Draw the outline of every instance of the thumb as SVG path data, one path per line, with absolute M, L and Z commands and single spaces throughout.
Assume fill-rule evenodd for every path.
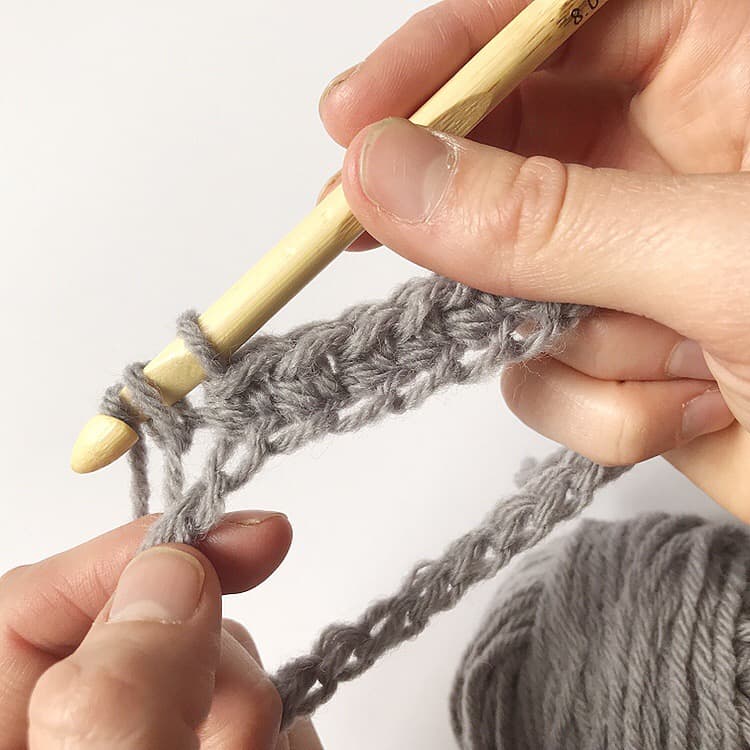
M 485 291 L 534 299 L 590 304 L 645 315 L 701 342 L 717 358 L 737 356 L 739 335 L 750 345 L 750 327 L 745 295 L 750 276 L 747 247 L 750 230 L 750 174 L 690 176 L 649 175 L 611 169 L 593 169 L 541 157 L 527 158 L 467 140 L 437 134 L 403 120 L 389 119 L 364 129 L 354 140 L 347 153 L 342 178 L 347 200 L 366 230 L 380 241 L 416 263 Z
M 142 750 L 172 747 L 198 748 L 195 729 L 209 712 L 220 649 L 221 613 L 220 585 L 216 573 L 204 555 L 190 548 L 176 545 L 151 548 L 137 556 L 122 573 L 116 592 L 74 654 L 55 665 L 40 678 L 32 695 L 29 712 L 29 745 L 32 750 L 72 747 L 138 748 Z

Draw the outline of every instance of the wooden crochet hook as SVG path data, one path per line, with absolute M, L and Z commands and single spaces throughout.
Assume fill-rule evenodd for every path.
M 458 136 L 465 136 L 531 73 L 609 0 L 534 0 L 505 27 L 411 117 L 413 123 Z M 200 317 L 201 328 L 216 349 L 224 355 L 233 353 L 364 231 L 346 203 L 342 188 L 338 187 Z M 71 466 L 78 473 L 93 472 L 109 464 L 127 452 L 138 439 L 136 432 L 124 422 L 100 413 L 85 425 L 73 448 Z M 145 375 L 160 391 L 165 402 L 170 405 L 184 397 L 204 379 L 204 371 L 180 339 L 175 339 L 144 368 Z M 126 389 L 121 396 L 127 404 L 130 399 Z

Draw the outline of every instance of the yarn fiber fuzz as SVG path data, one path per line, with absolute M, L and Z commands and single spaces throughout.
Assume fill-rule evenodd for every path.
M 531 551 L 514 574 L 512 588 L 501 593 L 465 657 L 454 688 L 451 707 L 454 730 L 463 750 L 670 749 L 750 748 L 748 581 L 750 539 L 737 527 L 711 525 L 694 518 L 652 516 L 621 524 L 585 523 L 566 543 L 541 544 L 557 525 L 582 513 L 598 489 L 621 475 L 629 467 L 605 467 L 564 449 L 542 461 L 527 463 L 518 476 L 519 491 L 498 502 L 481 524 L 458 538 L 436 559 L 416 563 L 397 592 L 374 602 L 356 621 L 326 627 L 307 653 L 283 666 L 273 678 L 283 701 L 283 727 L 330 699 L 340 683 L 359 676 L 391 649 L 422 632 L 437 613 L 454 607 L 472 586 L 491 577 L 522 553 Z M 385 416 L 416 408 L 440 388 L 477 381 L 506 364 L 522 362 L 557 349 L 588 308 L 491 296 L 437 276 L 411 280 L 383 302 L 355 306 L 334 320 L 307 324 L 283 336 L 256 336 L 227 362 L 214 352 L 193 312 L 181 317 L 177 331 L 206 373 L 203 404 L 184 401 L 167 408 L 137 363 L 105 395 L 101 411 L 129 422 L 142 438 L 130 452 L 135 515 L 148 512 L 150 490 L 145 437 L 160 450 L 164 464 L 164 515 L 152 526 L 144 544 L 200 541 L 223 516 L 226 496 L 249 482 L 270 457 L 287 453 L 324 435 L 350 433 Z M 199 429 L 213 435 L 200 471 L 191 483 L 186 478 L 185 460 Z M 121 386 L 128 386 L 132 407 L 119 400 Z M 149 420 L 144 427 L 133 417 L 133 407 Z

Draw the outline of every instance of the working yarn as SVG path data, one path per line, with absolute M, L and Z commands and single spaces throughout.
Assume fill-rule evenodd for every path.
M 289 452 L 323 435 L 355 430 L 384 416 L 414 408 L 441 387 L 475 381 L 504 364 L 525 361 L 560 346 L 561 338 L 588 310 L 580 306 L 536 302 L 490 295 L 437 276 L 411 279 L 385 301 L 353 307 L 336 320 L 307 324 L 284 336 L 255 336 L 228 361 L 222 361 L 202 334 L 195 313 L 187 313 L 178 320 L 178 334 L 198 358 L 206 375 L 203 404 L 195 405 L 185 400 L 169 408 L 144 376 L 142 362 L 126 368 L 123 380 L 106 391 L 101 412 L 124 420 L 143 437 L 150 436 L 164 458 L 164 514 L 151 528 L 144 546 L 167 542 L 193 543 L 203 537 L 222 517 L 226 495 L 246 484 L 270 456 Z M 360 675 L 387 650 L 421 632 L 435 613 L 451 608 L 474 583 L 489 578 L 517 554 L 537 544 L 558 523 L 577 514 L 590 502 L 596 489 L 625 471 L 621 468 L 605 468 L 571 452 L 560 451 L 531 472 L 517 495 L 500 503 L 482 525 L 454 542 L 440 559 L 416 565 L 396 595 L 374 603 L 355 624 L 333 625 L 322 633 L 309 654 L 284 666 L 275 677 L 284 705 L 284 724 L 312 711 L 333 695 L 339 683 Z M 130 451 L 134 512 L 138 517 L 148 512 L 149 488 L 145 440 L 141 439 Z M 199 478 L 186 488 L 183 462 L 198 429 L 207 428 L 214 434 Z M 133 406 L 149 420 L 143 427 L 118 395 L 126 384 Z
M 452 726 L 463 750 L 663 750 L 746 750 L 750 745 L 750 535 L 740 527 L 709 523 L 699 518 L 656 514 L 618 523 L 584 522 L 573 534 L 531 553 L 514 573 L 512 583 L 499 592 L 483 625 L 466 653 L 454 686 L 451 704 Z
M 585 313 L 587 308 L 492 296 L 434 275 L 409 281 L 385 301 L 353 307 L 336 320 L 306 324 L 283 336 L 256 335 L 227 362 L 221 361 L 203 335 L 194 312 L 185 313 L 178 321 L 178 334 L 198 358 L 206 375 L 201 406 L 184 401 L 166 408 L 157 390 L 143 376 L 143 362 L 126 367 L 124 381 L 109 388 L 100 407 L 103 413 L 122 419 L 142 436 L 145 431 L 164 455 L 165 473 L 163 489 L 165 513 L 151 531 L 147 544 L 174 542 L 192 543 L 207 534 L 223 512 L 225 495 L 245 485 L 271 456 L 289 452 L 323 435 L 356 430 L 384 416 L 413 409 L 442 386 L 476 381 L 504 364 L 528 360 L 559 345 L 561 336 Z M 139 516 L 148 512 L 149 488 L 145 442 L 141 439 L 129 453 L 133 476 L 134 513 Z M 202 428 L 210 430 L 214 438 L 199 479 L 186 488 L 182 461 L 191 447 L 195 433 Z M 128 387 L 133 407 L 148 419 L 144 430 L 118 396 L 124 384 Z
M 503 594 L 466 657 L 455 688 L 452 709 L 454 728 L 463 749 L 744 747 L 749 725 L 746 693 L 749 627 L 743 618 L 748 569 L 747 539 L 730 527 L 710 527 L 694 519 L 647 518 L 631 524 L 587 524 L 563 547 L 541 545 L 524 564 L 510 593 Z M 217 356 L 203 335 L 194 312 L 181 316 L 177 333 L 198 358 L 206 374 L 203 403 L 166 407 L 137 364 L 126 369 L 124 378 L 134 407 L 150 421 L 140 427 L 118 396 L 122 383 L 108 390 L 101 408 L 152 439 L 164 458 L 164 515 L 152 526 L 145 544 L 198 541 L 221 519 L 226 495 L 247 483 L 269 457 L 291 451 L 326 434 L 353 431 L 384 416 L 414 408 L 441 387 L 474 381 L 506 364 L 525 361 L 562 345 L 562 337 L 588 312 L 587 308 L 491 296 L 437 276 L 411 280 L 383 302 L 354 307 L 335 320 L 305 325 L 284 336 L 256 336 L 227 362 Z M 332 625 L 321 634 L 308 654 L 283 666 L 274 678 L 284 705 L 284 726 L 332 697 L 339 683 L 357 677 L 388 650 L 423 631 L 434 614 L 452 608 L 473 584 L 491 577 L 523 551 L 537 547 L 556 525 L 581 513 L 601 486 L 621 475 L 628 467 L 603 467 L 565 449 L 539 463 L 526 465 L 519 476 L 519 491 L 499 503 L 480 525 L 453 542 L 441 557 L 417 564 L 394 595 L 373 603 L 355 623 Z M 144 439 L 130 451 L 135 514 L 148 512 L 149 486 Z M 214 435 L 199 477 L 187 485 L 183 464 L 197 431 L 203 428 Z

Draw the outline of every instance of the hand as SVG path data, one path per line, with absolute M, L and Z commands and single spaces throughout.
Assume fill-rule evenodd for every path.
M 603 311 L 582 323 L 557 353 L 504 371 L 501 390 L 511 409 L 529 426 L 603 464 L 628 464 L 661 454 L 736 515 L 750 521 L 750 490 L 746 472 L 750 454 L 750 188 L 750 120 L 750 5 L 732 0 L 613 0 L 474 131 L 469 140 L 439 136 L 395 118 L 408 116 L 527 3 L 516 0 L 446 0 L 413 18 L 361 64 L 334 81 L 321 100 L 321 115 L 330 134 L 348 149 L 342 173 L 347 201 L 370 235 L 358 241 L 357 249 L 383 243 L 420 265 L 490 293 L 593 305 Z
M 252 511 L 229 514 L 197 550 L 180 544 L 158 547 L 141 554 L 128 566 L 153 518 L 137 521 L 62 554 L 9 572 L 0 579 L 0 744 L 1 750 L 71 748 L 148 749 L 195 748 L 248 748 L 254 750 L 321 750 L 310 722 L 297 722 L 290 733 L 279 738 L 280 697 L 262 668 L 250 635 L 241 625 L 221 618 L 221 595 L 248 590 L 268 577 L 287 554 L 292 532 L 284 515 Z

